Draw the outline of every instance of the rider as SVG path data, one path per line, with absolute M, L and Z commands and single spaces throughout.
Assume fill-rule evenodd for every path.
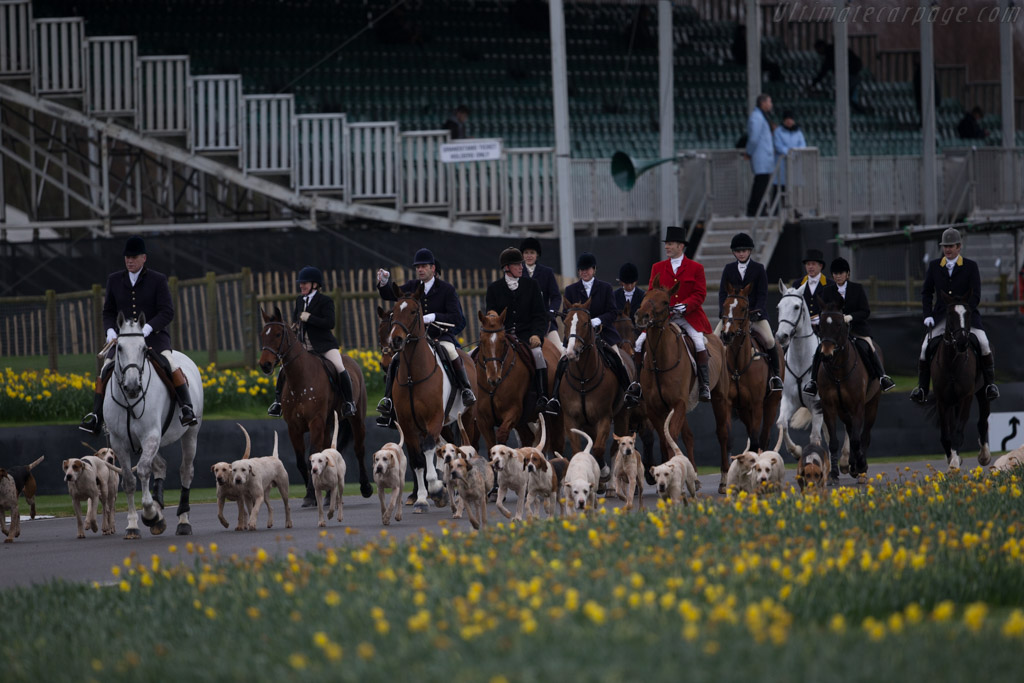
M 804 293 L 804 298 L 807 305 L 811 323 L 816 334 L 818 327 L 820 309 L 816 298 L 820 294 L 819 287 L 823 290 L 830 282 L 822 272 L 826 265 L 823 253 L 817 249 L 808 249 L 803 262 L 806 274 L 802 279 L 794 280 L 792 287 L 797 288 L 807 283 Z
M 629 303 L 629 316 L 635 326 L 635 318 L 636 312 L 642 304 L 645 291 L 637 287 L 639 276 L 637 266 L 627 261 L 620 267 L 618 280 L 622 286 L 614 291 L 614 300 L 617 311 L 622 311 Z
M 320 270 L 312 266 L 304 266 L 296 278 L 301 294 L 297 297 L 291 321 L 300 325 L 299 339 L 305 339 L 315 352 L 327 358 L 337 370 L 339 379 L 339 388 L 342 395 L 341 411 L 344 417 L 350 417 L 356 415 L 356 407 L 353 398 L 353 389 L 351 379 L 343 363 L 339 349 L 339 344 L 333 333 L 336 312 L 334 300 L 322 292 L 324 285 L 324 279 Z M 275 392 L 275 399 L 268 411 L 268 415 L 278 417 L 282 416 L 281 395 L 285 375 L 279 372 Z
M 435 259 L 430 249 L 420 248 L 412 261 L 417 276 L 400 287 L 401 293 L 410 294 L 422 283 L 424 290 L 422 305 L 423 321 L 428 336 L 443 348 L 455 372 L 455 380 L 461 391 L 463 403 L 467 407 L 475 403 L 476 399 L 471 387 L 461 358 L 457 350 L 457 335 L 467 326 L 458 295 L 454 287 L 436 276 L 437 267 Z M 394 412 L 391 398 L 392 384 L 398 366 L 397 355 L 389 366 L 385 386 L 385 395 L 376 408 L 382 415 L 376 420 L 379 426 L 390 428 L 394 426 Z M 380 268 L 377 273 L 378 291 L 385 300 L 396 301 L 397 297 L 392 290 L 389 271 Z M 435 322 L 444 325 L 430 325 Z
M 612 358 L 610 369 L 616 374 L 621 386 L 625 387 L 624 403 L 627 408 L 639 406 L 640 394 L 640 386 L 638 382 L 630 382 L 628 374 L 616 347 L 621 343 L 622 339 L 614 327 L 614 322 L 617 317 L 611 285 L 595 278 L 597 263 L 596 258 L 592 253 L 582 252 L 577 259 L 577 269 L 579 280 L 567 286 L 565 290 L 565 300 L 567 304 L 580 304 L 589 300 L 589 311 L 592 325 L 595 329 L 595 336 L 605 348 L 612 350 L 605 356 Z M 557 416 L 562 408 L 558 399 L 561 380 L 568 364 L 568 358 L 563 355 L 557 367 L 555 381 L 545 412 Z
M 123 252 L 125 270 L 110 274 L 107 281 L 105 302 L 102 311 L 107 344 L 117 339 L 116 319 L 120 311 L 125 317 L 137 320 L 143 313 L 146 320 L 142 332 L 150 349 L 155 352 L 154 356 L 171 378 L 181 411 L 180 421 L 183 426 L 189 426 L 197 423 L 184 375 L 172 357 L 171 340 L 167 329 L 174 317 L 174 310 L 167 278 L 164 274 L 145 268 L 147 257 L 145 243 L 140 236 L 132 236 L 126 242 Z M 93 408 L 81 421 L 79 429 L 94 434 L 99 434 L 103 421 L 103 407 L 105 387 L 113 370 L 116 346 L 111 346 L 95 384 Z
M 724 303 L 727 297 L 727 285 L 731 284 L 739 290 L 748 285 L 753 285 L 748 296 L 748 314 L 751 325 L 751 331 L 757 334 L 768 352 L 767 357 L 770 369 L 769 391 L 781 391 L 784 387 L 779 375 L 779 362 L 778 355 L 775 351 L 775 338 L 767 318 L 767 278 L 764 266 L 750 258 L 754 245 L 752 238 L 746 233 L 738 233 L 731 240 L 730 249 L 736 258 L 735 262 L 727 264 L 723 270 L 719 290 L 719 321 L 714 331 L 714 335 L 719 335 L 723 326 Z
M 946 308 L 941 301 L 935 301 L 935 290 L 943 291 L 952 297 L 970 297 L 967 304 L 971 312 L 971 333 L 976 337 L 981 350 L 981 366 L 987 400 L 995 400 L 1001 395 L 994 381 L 994 361 L 989 340 L 983 328 L 979 309 L 981 290 L 980 273 L 976 262 L 961 255 L 962 242 L 960 232 L 952 227 L 943 232 L 940 243 L 944 256 L 929 263 L 927 274 L 922 289 L 922 301 L 925 326 L 929 329 L 922 344 L 919 360 L 919 384 L 911 393 L 910 399 L 923 404 L 929 390 L 931 357 L 928 353 L 929 341 L 942 335 L 945 329 Z
M 522 253 L 525 266 L 523 276 L 536 280 L 540 287 L 545 305 L 548 320 L 546 335 L 558 348 L 562 348 L 562 341 L 558 333 L 557 325 L 555 321 L 555 314 L 560 310 L 562 297 L 554 271 L 549 267 L 537 262 L 542 252 L 539 240 L 533 237 L 526 237 L 521 243 L 519 248 Z
M 872 366 L 871 371 L 877 375 L 883 392 L 887 392 L 895 387 L 895 382 L 886 374 L 873 342 L 867 320 L 871 315 L 867 296 L 863 286 L 850 280 L 850 265 L 845 258 L 835 258 L 830 266 L 833 282 L 824 288 L 821 297 L 824 302 L 837 304 L 844 314 L 844 318 L 849 325 L 850 336 L 865 341 L 871 352 L 867 359 Z M 815 353 L 810 379 L 803 387 L 804 393 L 814 395 L 818 393 L 818 386 L 816 380 L 821 360 L 820 345 Z
M 487 311 L 506 312 L 505 330 L 519 339 L 528 341 L 535 362 L 535 384 L 538 397 L 536 404 L 537 410 L 543 410 L 547 405 L 547 368 L 542 348 L 543 342 L 548 325 L 548 315 L 539 284 L 536 280 L 523 276 L 523 253 L 518 249 L 509 246 L 500 253 L 499 262 L 504 274 L 503 278 L 490 283 L 486 292 L 485 307 Z
M 692 339 L 696 353 L 697 371 L 699 383 L 699 401 L 707 402 L 711 401 L 709 369 L 709 359 L 704 335 L 713 331 L 702 307 L 706 297 L 706 279 L 703 266 L 692 259 L 685 258 L 684 251 L 687 240 L 684 228 L 676 226 L 667 226 L 664 243 L 667 259 L 656 263 L 652 267 L 649 288 L 653 287 L 656 279 L 661 288 L 669 289 L 679 282 L 679 289 L 669 302 L 672 307 L 670 322 L 674 323 Z M 635 349 L 639 352 L 647 336 L 644 332 L 637 340 Z

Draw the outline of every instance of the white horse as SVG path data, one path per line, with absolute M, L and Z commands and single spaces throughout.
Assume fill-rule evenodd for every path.
M 189 535 L 193 532 L 189 520 L 189 492 L 194 473 L 193 465 L 203 410 L 203 394 L 202 381 L 198 368 L 188 357 L 177 351 L 172 352 L 173 362 L 184 372 L 197 421 L 192 427 L 181 426 L 178 406 L 158 377 L 147 354 L 147 347 L 142 330 L 145 323 L 144 315 L 137 321 L 129 320 L 119 313 L 117 321 L 119 332 L 114 360 L 113 381 L 109 382 L 103 406 L 103 414 L 112 447 L 119 458 L 128 502 L 128 521 L 125 540 L 140 538 L 134 500 L 135 476 L 131 476 L 133 455 L 139 455 L 137 469 L 142 491 L 143 523 L 149 526 L 153 535 L 162 534 L 166 527 L 161 503 L 156 502 L 150 492 L 150 477 L 155 473 L 160 480 L 166 471 L 166 464 L 159 452 L 160 447 L 181 441 L 182 457 L 180 476 L 182 485 L 176 534 Z
M 776 339 L 786 349 L 785 358 L 786 368 L 781 406 L 776 424 L 790 453 L 797 459 L 802 455 L 802 448 L 793 442 L 789 434 L 789 428 L 802 429 L 811 424 L 810 441 L 820 446 L 823 420 L 820 398 L 816 395 L 812 397 L 803 393 L 803 385 L 809 381 L 814 355 L 819 343 L 819 339 L 812 326 L 809 312 L 804 295 L 806 283 L 797 288 L 789 288 L 780 278 L 779 286 L 782 297 L 778 305 L 779 314 Z

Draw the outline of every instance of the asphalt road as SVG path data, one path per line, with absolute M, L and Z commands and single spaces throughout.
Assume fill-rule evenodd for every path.
M 249 554 L 259 548 L 276 556 L 314 551 L 321 547 L 360 544 L 379 537 L 383 528 L 377 496 L 365 500 L 358 493 L 358 485 L 346 484 L 343 525 L 332 519 L 326 529 L 317 528 L 317 508 L 299 508 L 300 501 L 292 501 L 293 529 L 284 529 L 284 511 L 275 491 L 273 500 L 275 527 L 267 530 L 265 508 L 259 514 L 260 525 L 256 531 L 237 532 L 233 530 L 237 507 L 231 502 L 225 508 L 225 515 L 232 527 L 226 531 L 217 520 L 215 504 L 194 504 L 190 516 L 194 535 L 187 537 L 173 535 L 176 524 L 173 505 L 168 507 L 168 530 L 159 536 L 152 536 L 148 528 L 140 527 L 142 539 L 130 541 L 122 540 L 127 518 L 123 511 L 116 515 L 117 535 L 109 536 L 86 531 L 86 539 L 78 539 L 75 517 L 22 521 L 20 537 L 11 544 L 0 544 L 0 584 L 3 588 L 43 583 L 57 579 L 78 582 L 112 582 L 111 568 L 133 553 L 148 562 L 151 555 L 160 555 L 162 563 L 193 562 L 196 556 L 186 553 L 185 544 L 190 541 L 208 549 L 216 543 L 218 557 Z M 402 521 L 392 521 L 386 533 L 400 540 L 420 531 L 438 531 L 442 520 L 460 530 L 472 531 L 468 519 L 452 520 L 450 510 L 433 507 L 425 514 L 415 515 L 410 506 L 404 506 Z M 869 475 L 883 473 L 892 480 L 906 469 L 924 471 L 930 466 L 941 471 L 946 469 L 943 459 L 908 463 L 869 463 Z M 717 498 L 718 474 L 700 476 L 702 486 L 697 498 Z M 506 520 L 491 503 L 488 507 L 488 524 Z M 653 488 L 645 487 L 645 502 L 649 507 L 654 501 Z M 975 458 L 967 458 L 963 464 L 965 470 L 978 466 Z M 843 476 L 839 484 L 846 486 L 856 485 L 851 477 Z M 787 482 L 795 483 L 795 470 L 788 469 Z M 619 506 L 622 502 L 612 498 L 605 503 L 609 506 Z M 171 545 L 178 546 L 174 554 L 169 549 Z

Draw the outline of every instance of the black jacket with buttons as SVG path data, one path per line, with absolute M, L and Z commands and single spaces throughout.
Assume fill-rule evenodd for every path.
M 334 300 L 329 296 L 318 290 L 310 301 L 307 308 L 304 304 L 304 297 L 300 295 L 297 299 L 292 318 L 293 322 L 299 323 L 301 332 L 316 353 L 323 354 L 333 349 L 338 349 L 340 345 L 333 333 L 336 317 Z M 301 322 L 301 314 L 304 310 L 310 314 L 305 322 Z
M 637 287 L 634 288 L 630 302 L 629 316 L 635 325 L 635 316 L 637 312 L 642 304 L 645 294 L 643 289 Z M 625 290 L 621 287 L 614 290 L 613 294 L 615 306 L 620 313 L 625 308 L 626 302 Z
M 748 310 L 751 321 L 767 319 L 767 278 L 764 266 L 749 258 L 743 277 L 739 272 L 739 262 L 735 261 L 726 265 L 723 269 L 718 295 L 719 301 L 719 314 L 721 318 L 725 301 L 728 297 L 726 285 L 731 284 L 737 289 L 741 289 L 749 284 L 753 285 L 748 295 Z
M 820 312 L 817 298 L 823 294 L 824 288 L 833 283 L 822 274 L 818 277 L 819 283 L 812 295 L 809 287 L 804 289 L 804 297 L 811 317 L 817 316 Z M 802 279 L 795 280 L 792 285 L 793 288 L 798 288 L 808 281 L 808 276 L 805 275 Z
M 933 317 L 937 323 L 946 317 L 947 306 L 939 293 L 944 292 L 953 297 L 965 297 L 970 295 L 967 303 L 971 310 L 971 329 L 984 329 L 978 308 L 981 296 L 981 288 L 980 273 L 976 262 L 960 256 L 952 271 L 952 276 L 947 269 L 945 257 L 930 261 L 922 290 L 922 309 L 924 318 Z
M 126 318 L 138 319 L 141 313 L 145 315 L 145 322 L 151 326 L 153 330 L 145 341 L 156 353 L 173 349 L 168 328 L 174 317 L 174 310 L 167 278 L 164 274 L 143 267 L 136 282 L 133 286 L 127 269 L 110 274 L 107 281 L 105 302 L 102 310 L 104 329 L 117 329 L 117 313 L 123 313 Z
M 860 284 L 847 281 L 845 299 L 834 282 L 825 287 L 821 295 L 823 302 L 837 304 L 844 314 L 853 317 L 850 326 L 850 334 L 860 337 L 871 337 L 871 331 L 867 321 L 871 314 L 867 296 L 864 287 Z
M 453 285 L 435 277 L 431 287 L 422 300 L 422 315 L 434 313 L 436 321 L 453 325 L 449 328 L 441 328 L 431 325 L 426 326 L 428 336 L 437 341 L 446 341 L 460 347 L 457 337 L 466 326 L 466 321 L 457 292 Z M 378 290 L 383 300 L 398 301 L 392 290 L 392 284 L 390 280 L 386 285 L 378 286 Z M 421 283 L 417 278 L 407 282 L 399 288 L 403 294 L 412 294 Z
M 555 321 L 555 314 L 560 310 L 562 302 L 562 295 L 554 272 L 550 267 L 537 263 L 531 276 L 528 269 L 524 266 L 523 279 L 531 279 L 537 282 L 541 291 L 547 315 L 547 332 L 557 330 L 557 325 Z
M 536 280 L 522 276 L 515 291 L 510 290 L 504 279 L 494 281 L 488 287 L 485 300 L 486 310 L 499 312 L 506 311 L 505 330 L 513 334 L 522 341 L 528 343 L 531 336 L 538 336 L 542 341 L 548 330 L 548 315 L 540 287 Z

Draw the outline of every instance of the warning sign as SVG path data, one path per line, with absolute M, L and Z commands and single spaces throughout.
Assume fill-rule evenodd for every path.
M 1014 450 L 1024 444 L 1024 413 L 1016 412 L 992 412 L 989 417 L 989 439 L 990 447 L 993 452 Z
M 440 144 L 440 158 L 442 162 L 448 163 L 499 160 L 502 152 L 501 141 L 496 139 L 469 139 Z

